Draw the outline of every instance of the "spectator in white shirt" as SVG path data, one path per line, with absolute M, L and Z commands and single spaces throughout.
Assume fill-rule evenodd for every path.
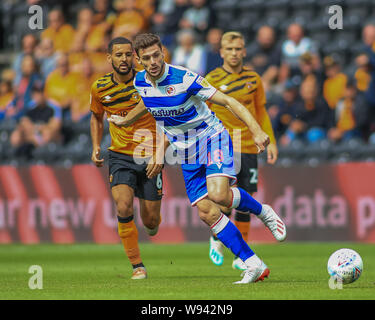
M 172 59 L 172 64 L 182 66 L 187 68 L 201 75 L 204 75 L 206 70 L 206 63 L 205 59 L 206 55 L 204 48 L 196 42 L 196 39 L 194 31 L 190 29 L 183 29 L 178 32 L 177 37 L 177 42 L 178 44 L 176 48 L 173 52 Z
M 281 58 L 282 62 L 280 73 L 280 81 L 283 82 L 288 78 L 292 78 L 296 70 L 298 73 L 299 63 L 299 59 L 302 54 L 309 52 L 313 57 L 313 62 L 314 68 L 318 68 L 320 64 L 317 47 L 312 40 L 304 35 L 304 31 L 301 25 L 294 23 L 288 26 L 287 33 L 287 37 L 288 39 L 283 42 L 281 50 L 282 54 Z

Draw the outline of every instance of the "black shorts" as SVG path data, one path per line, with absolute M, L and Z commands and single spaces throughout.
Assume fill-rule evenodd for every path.
M 250 193 L 257 192 L 258 176 L 258 163 L 256 154 L 249 154 L 241 153 L 241 163 L 240 170 L 237 174 L 237 183 L 238 187 L 242 188 Z
M 109 179 L 111 188 L 117 185 L 123 184 L 127 185 L 133 189 L 136 197 L 146 200 L 155 201 L 162 199 L 162 171 L 156 177 L 149 179 L 146 175 L 146 170 L 147 164 L 136 164 L 132 156 L 127 155 L 109 150 Z

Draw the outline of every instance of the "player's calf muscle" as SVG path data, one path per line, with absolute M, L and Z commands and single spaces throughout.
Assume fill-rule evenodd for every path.
M 219 208 L 216 204 L 211 201 L 207 199 L 205 199 L 197 203 L 198 211 L 200 219 L 205 223 L 210 226 L 216 222 L 219 218 L 221 213 Z
M 160 215 L 161 201 L 156 201 L 140 200 L 141 213 L 140 211 L 140 213 L 143 224 L 148 228 L 153 229 L 157 227 L 160 223 Z

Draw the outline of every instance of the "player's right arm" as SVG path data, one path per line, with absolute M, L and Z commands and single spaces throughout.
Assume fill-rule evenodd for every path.
M 103 133 L 103 122 L 104 110 L 100 102 L 96 99 L 95 86 L 93 86 L 91 91 L 90 104 L 90 109 L 92 112 L 90 122 L 90 129 L 92 144 L 92 154 L 91 159 L 97 167 L 102 167 L 104 163 L 104 159 L 100 158 L 100 153 L 101 149 L 100 147 L 102 139 Z
M 91 159 L 96 166 L 98 167 L 102 167 L 104 162 L 104 159 L 100 158 L 101 147 L 100 146 L 103 134 L 103 115 L 104 113 L 99 114 L 93 112 L 91 116 L 90 123 L 90 128 L 92 143 L 92 154 Z

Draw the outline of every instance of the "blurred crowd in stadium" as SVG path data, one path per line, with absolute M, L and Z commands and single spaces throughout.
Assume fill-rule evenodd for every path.
M 372 0 L 234 0 L 66 0 L 3 0 L 0 5 L 2 22 L 0 60 L 1 71 L 0 94 L 0 151 L 2 163 L 22 161 L 60 162 L 65 164 L 90 161 L 89 110 L 90 85 L 101 75 L 112 70 L 105 58 L 108 40 L 119 35 L 132 39 L 137 33 L 149 31 L 157 33 L 162 39 L 168 62 L 186 67 L 204 76 L 223 63 L 219 52 L 221 33 L 231 30 L 241 31 L 246 39 L 247 56 L 245 63 L 261 75 L 267 94 L 267 107 L 280 148 L 280 157 L 284 164 L 301 159 L 327 160 L 330 154 L 334 161 L 359 160 L 375 160 L 375 5 Z M 326 7 L 332 4 L 343 6 L 343 30 L 331 30 L 328 26 L 329 13 Z M 28 29 L 28 7 L 38 3 L 43 9 L 43 30 Z M 106 135 L 102 143 L 108 146 L 110 137 Z

